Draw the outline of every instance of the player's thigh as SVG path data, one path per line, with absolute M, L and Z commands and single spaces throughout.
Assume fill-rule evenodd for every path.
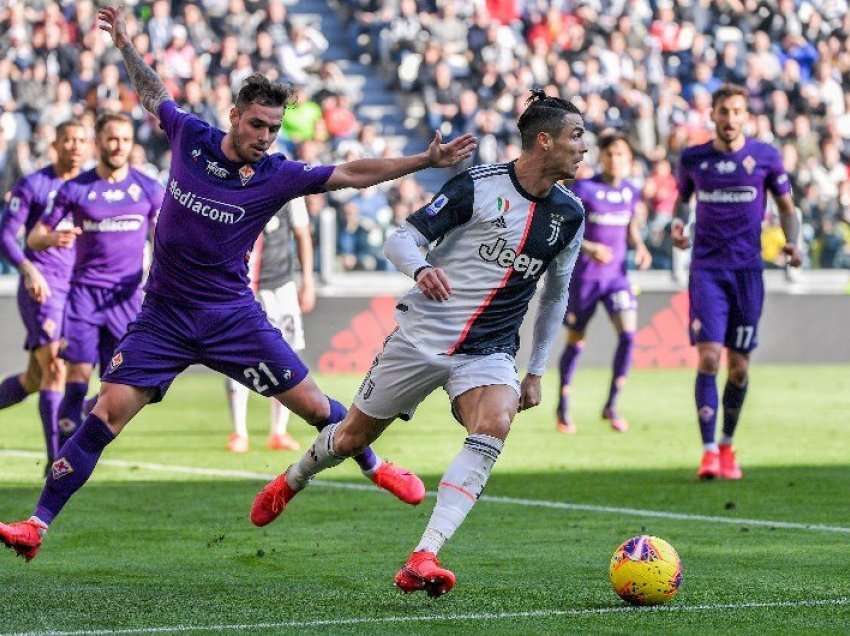
M 637 308 L 637 300 L 627 279 L 623 278 L 610 282 L 606 288 L 602 300 L 609 317 L 618 333 L 625 331 L 632 332 L 636 330 Z
M 164 302 L 147 297 L 137 317 L 129 326 L 127 332 L 118 342 L 102 377 L 104 382 L 128 386 L 150 394 L 150 402 L 158 402 L 162 399 L 176 376 L 192 364 L 199 362 L 198 355 L 186 332 L 185 316 L 180 316 L 180 310 Z
M 308 368 L 285 340 L 279 330 L 273 327 L 257 302 L 247 306 L 224 310 L 215 315 L 217 322 L 215 329 L 209 330 L 199 344 L 202 364 L 231 378 L 263 396 L 270 397 L 287 392 L 301 383 L 308 375 Z
M 746 354 L 754 350 L 758 345 L 758 329 L 764 301 L 764 286 L 762 272 L 758 270 L 736 270 L 733 274 L 735 279 L 730 294 L 730 309 L 727 330 L 725 336 L 725 344 L 730 351 Z
M 500 438 L 505 437 L 518 407 L 520 392 L 520 384 L 514 358 L 505 352 L 486 355 L 453 356 L 453 366 L 451 375 L 444 387 L 452 404 L 452 411 L 456 418 L 471 432 L 486 432 Z M 495 400 L 492 404 L 486 403 L 491 397 Z M 469 410 L 472 405 L 477 405 L 476 410 Z M 468 410 L 464 415 L 463 407 Z M 489 397 L 479 399 L 481 395 Z
M 599 283 L 595 281 L 577 281 L 570 284 L 567 310 L 565 314 L 563 323 L 567 328 L 579 332 L 584 332 L 595 312 L 597 304 L 600 299 Z
M 354 405 L 364 414 L 377 420 L 391 420 L 396 417 L 409 420 L 422 400 L 437 388 L 445 383 L 450 374 L 451 366 L 450 356 L 442 356 L 422 351 L 406 339 L 399 330 L 395 330 L 385 341 L 383 351 L 376 356 L 371 368 L 363 380 L 353 401 Z
M 707 343 L 723 343 L 727 329 L 730 306 L 730 300 L 728 292 L 728 282 L 725 271 L 702 269 L 695 269 L 690 272 L 689 285 L 689 333 L 692 344 Z
M 293 280 L 275 289 L 259 290 L 258 295 L 260 302 L 272 325 L 281 331 L 284 338 L 294 350 L 299 351 L 305 349 L 305 340 L 302 315 L 298 301 L 298 295 L 297 286 Z
M 518 410 L 518 396 L 513 387 L 502 384 L 495 384 L 471 389 L 458 396 L 453 403 L 453 409 L 458 418 L 470 434 L 484 434 L 504 440 L 507 436 L 512 422 Z

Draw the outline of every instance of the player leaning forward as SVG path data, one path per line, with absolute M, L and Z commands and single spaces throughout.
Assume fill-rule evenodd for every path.
M 361 160 L 338 166 L 307 166 L 267 152 L 280 128 L 284 108 L 294 94 L 292 87 L 272 83 L 257 74 L 245 80 L 230 116 L 231 130 L 226 134 L 178 108 L 153 70 L 145 64 L 129 40 L 120 7 L 99 11 L 100 27 L 112 35 L 143 106 L 159 118 L 172 146 L 173 158 L 166 193 L 154 238 L 154 255 L 142 309 L 119 344 L 104 378 L 98 402 L 83 424 L 60 450 L 32 517 L 28 521 L 0 526 L 0 540 L 29 560 L 35 556 L 48 525 L 91 474 L 104 448 L 146 404 L 161 400 L 175 376 L 192 364 L 203 364 L 245 384 L 265 396 L 273 396 L 317 428 L 342 420 L 346 412 L 342 405 L 326 396 L 308 376 L 308 369 L 269 322 L 249 288 L 245 258 L 265 224 L 287 200 L 311 193 L 350 187 L 364 187 L 430 166 L 447 167 L 470 156 L 476 144 L 469 134 L 442 146 L 438 135 L 426 153 L 412 157 Z M 364 445 L 357 459 L 370 479 L 408 503 L 420 503 L 425 488 L 415 475 L 382 462 Z
M 314 475 L 358 453 L 378 437 L 397 416 L 409 420 L 418 404 L 440 385 L 448 392 L 453 414 L 469 432 L 462 448 L 440 481 L 436 506 L 422 539 L 394 580 L 404 592 L 423 590 L 436 597 L 455 586 L 455 574 L 440 567 L 435 556 L 445 541 L 452 536 L 481 494 L 518 410 L 534 407 L 540 402 L 540 379 L 566 307 L 568 284 L 583 237 L 584 211 L 580 201 L 557 181 L 572 178 L 586 151 L 582 118 L 573 103 L 535 91 L 518 123 L 523 149 L 519 160 L 506 164 L 476 166 L 451 179 L 429 205 L 415 213 L 388 240 L 384 250 L 396 267 L 418 283 L 397 305 L 398 328 L 389 336 L 343 422 L 325 427 L 309 451 L 258 495 L 251 511 L 252 522 L 260 526 L 270 523 Z M 519 343 L 518 330 L 544 271 L 546 277 L 535 322 L 528 374 L 520 384 L 514 359 Z M 437 242 L 425 260 L 418 248 Z

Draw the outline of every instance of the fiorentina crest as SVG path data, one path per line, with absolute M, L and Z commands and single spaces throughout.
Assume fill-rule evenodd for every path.
M 114 369 L 121 365 L 123 362 L 123 354 L 119 351 L 112 356 L 111 362 L 111 368 Z
M 52 479 L 57 480 L 75 471 L 66 458 L 63 457 L 58 459 L 52 464 L 51 473 Z
M 239 169 L 238 174 L 239 174 L 242 186 L 245 186 L 251 179 L 254 176 L 255 172 L 249 165 L 245 164 Z

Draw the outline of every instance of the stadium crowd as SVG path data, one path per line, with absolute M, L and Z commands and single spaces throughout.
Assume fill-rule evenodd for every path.
M 643 190 L 647 212 L 643 230 L 656 268 L 671 267 L 670 223 L 676 198 L 675 173 L 682 148 L 709 140 L 710 93 L 724 81 L 746 85 L 752 113 L 750 135 L 779 146 L 803 216 L 808 268 L 850 268 L 850 12 L 847 0 L 330 0 L 348 22 L 353 54 L 377 67 L 423 135 L 439 127 L 448 138 L 470 131 L 481 138 L 475 162 L 505 161 L 516 157 L 520 148 L 514 123 L 533 85 L 573 100 L 582 110 L 591 136 L 610 126 L 626 131 L 636 153 L 633 181 Z M 254 70 L 299 86 L 299 104 L 287 110 L 278 149 L 307 162 L 331 163 L 366 156 L 392 156 L 400 151 L 376 124 L 358 116 L 357 91 L 335 61 L 324 59 L 330 45 L 320 29 L 291 15 L 281 0 L 127 0 L 135 45 L 185 108 L 226 129 L 235 88 Z M 57 124 L 73 116 L 91 124 L 99 111 L 119 110 L 133 117 L 138 145 L 132 162 L 163 181 L 170 160 L 165 136 L 137 102 L 116 50 L 109 48 L 95 26 L 97 4 L 91 0 L 0 2 L 0 196 L 20 177 L 49 162 L 48 151 Z M 337 252 L 340 269 L 382 270 L 391 268 L 380 251 L 385 238 L 409 213 L 427 202 L 428 192 L 411 177 L 387 187 L 310 197 L 307 202 L 317 240 L 322 212 L 332 208 L 337 218 Z M 770 218 L 764 232 L 764 260 L 778 264 L 782 233 Z M 591 155 L 580 177 L 593 173 L 597 159 Z

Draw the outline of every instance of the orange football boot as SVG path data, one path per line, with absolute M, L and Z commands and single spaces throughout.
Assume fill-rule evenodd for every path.
M 429 596 L 436 598 L 450 591 L 456 585 L 456 577 L 451 571 L 441 568 L 435 554 L 427 551 L 419 551 L 411 554 L 406 563 L 395 576 L 395 584 L 406 594 L 418 591 L 425 591 Z

